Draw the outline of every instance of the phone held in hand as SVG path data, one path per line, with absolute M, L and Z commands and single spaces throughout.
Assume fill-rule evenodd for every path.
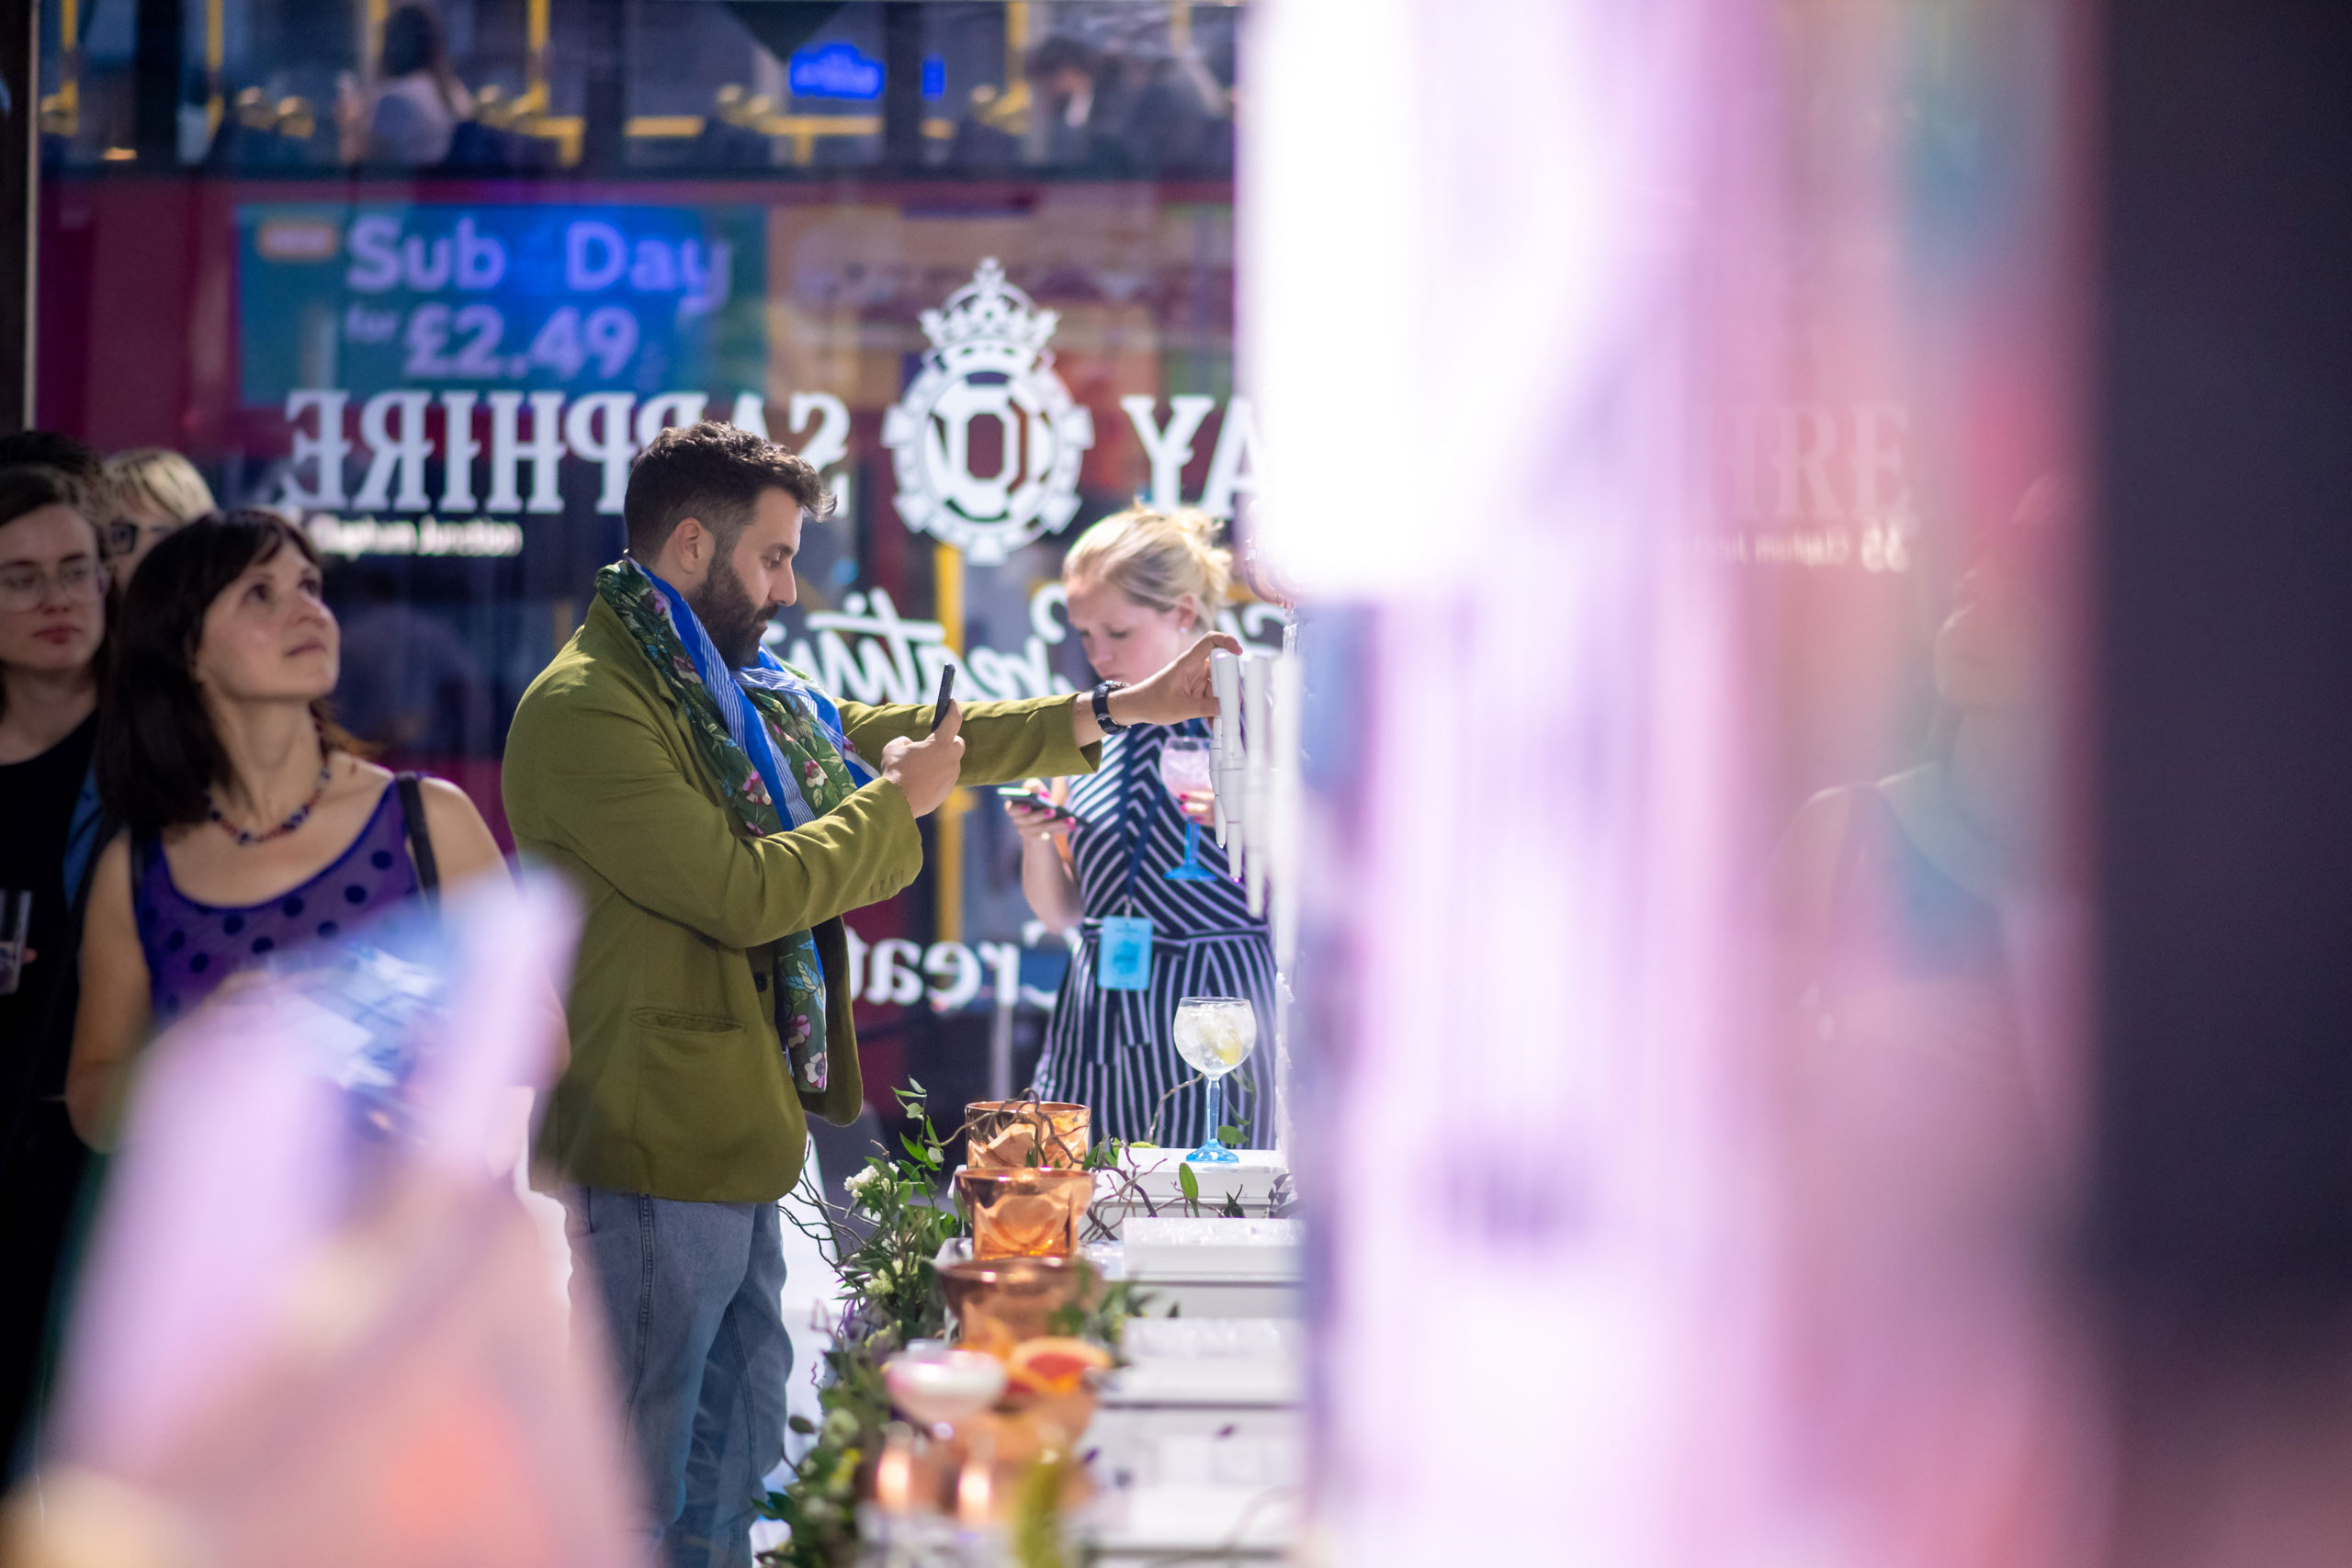
M 1056 802 L 1041 792 L 1017 784 L 999 786 L 996 792 L 1000 797 L 1023 804 L 1034 809 L 1045 811 L 1059 820 L 1077 821 L 1076 814 L 1065 806 Z
M 956 671 L 955 663 L 943 664 L 931 728 L 935 733 L 944 722 L 952 700 Z

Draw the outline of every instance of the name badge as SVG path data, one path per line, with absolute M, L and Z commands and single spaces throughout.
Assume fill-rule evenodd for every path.
M 1098 931 L 1098 957 L 1097 987 L 1104 989 L 1140 990 L 1148 989 L 1152 964 L 1153 922 L 1147 917 L 1106 917 L 1101 920 Z

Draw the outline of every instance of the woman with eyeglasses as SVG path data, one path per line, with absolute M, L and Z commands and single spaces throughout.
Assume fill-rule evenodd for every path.
M 74 908 L 100 834 L 98 799 L 92 774 L 107 616 L 107 574 L 88 493 L 74 478 L 47 467 L 0 469 L 0 1459 L 9 1457 L 31 1404 L 56 1262 L 82 1176 L 84 1151 L 65 1118 L 62 1098 L 77 995 Z
M 117 590 L 126 587 L 142 559 L 159 540 L 175 529 L 213 513 L 216 502 L 209 486 L 189 459 L 167 448 L 140 448 L 117 454 L 104 462 L 103 491 L 112 504 L 114 518 L 104 526 L 103 539 Z
M 97 753 L 101 788 L 125 829 L 100 852 L 83 931 L 83 993 L 64 1093 L 74 1128 L 94 1146 L 106 1147 L 128 1072 L 152 1030 L 187 1017 L 232 976 L 359 939 L 374 917 L 415 897 L 429 885 L 452 886 L 503 865 L 498 846 L 468 796 L 440 779 L 405 783 L 361 758 L 326 710 L 340 666 L 340 628 L 322 599 L 320 562 L 307 536 L 272 513 L 246 510 L 176 530 L 155 547 L 127 590 Z

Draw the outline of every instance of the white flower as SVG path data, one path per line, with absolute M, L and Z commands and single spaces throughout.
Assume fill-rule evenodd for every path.
M 868 1166 L 845 1179 L 844 1186 L 852 1209 L 863 1208 L 865 1201 L 864 1194 L 866 1189 L 882 1179 L 882 1172 L 875 1167 Z

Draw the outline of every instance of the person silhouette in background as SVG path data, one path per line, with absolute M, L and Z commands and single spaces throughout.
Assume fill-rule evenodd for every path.
M 61 1100 L 77 996 L 74 909 L 102 830 L 92 769 L 108 608 L 92 496 L 73 478 L 51 468 L 18 467 L 0 471 L 0 907 L 28 899 L 29 959 L 0 995 L 0 1462 L 12 1479 L 35 1400 L 57 1267 L 84 1167 L 84 1152 L 67 1122 Z
M 1930 663 L 1939 708 L 1924 762 L 1873 783 L 1828 789 L 1806 803 L 1786 835 L 1778 873 L 1781 931 L 1795 959 L 1796 1004 L 1807 1015 L 1799 1032 L 1825 1048 L 1858 1029 L 1876 1030 L 1883 1006 L 1900 1011 L 1905 1050 L 1970 1072 L 1998 1076 L 2024 1074 L 2001 926 L 2004 906 L 2049 879 L 2056 728 L 2055 618 L 2050 588 L 2072 496 L 2054 478 L 2030 490 L 2013 520 L 1985 543 L 1955 586 L 1953 605 L 1934 636 Z
M 113 515 L 103 530 L 115 593 L 119 596 L 149 550 L 166 535 L 215 511 L 214 494 L 192 463 L 178 452 L 153 446 L 127 451 L 107 457 L 104 465 L 105 491 L 112 503 Z
M 1887 1560 L 1925 1540 L 1942 1544 L 1921 1562 L 1964 1564 L 2001 1558 L 2000 1522 L 2030 1513 L 2036 1487 L 2055 1484 L 2071 1448 L 2061 1348 L 2042 1282 L 2044 1256 L 2064 1212 L 2078 1083 L 2066 1057 L 2043 1046 L 2052 1004 L 2044 976 L 2069 973 L 2067 866 L 2058 850 L 2064 559 L 2075 510 L 2068 486 L 2046 478 L 1972 558 L 1932 642 L 1932 671 L 1939 708 L 1926 761 L 1881 780 L 1826 790 L 1804 806 L 1783 840 L 1774 878 L 1779 1044 L 1773 1062 L 1787 1205 L 1792 1371 L 1807 1425 L 1795 1447 L 1830 1491 L 1868 1512 L 1853 1523 Z
M 473 118 L 473 99 L 448 62 L 445 33 L 437 17 L 424 6 L 410 4 L 392 11 L 384 25 L 377 83 L 363 93 L 346 81 L 338 101 L 345 162 L 412 169 L 433 167 L 449 158 L 459 125 Z
M 30 429 L 0 437 L 0 469 L 29 466 L 50 468 L 64 475 L 80 486 L 90 500 L 102 500 L 106 489 L 105 462 L 96 450 L 74 437 L 43 429 Z
M 1025 72 L 1033 97 L 1023 160 L 1034 165 L 1110 174 L 1129 172 L 1135 164 L 1134 150 L 1126 141 L 1125 121 L 1131 103 L 1117 62 L 1074 38 L 1058 35 L 1046 39 L 1028 57 Z

